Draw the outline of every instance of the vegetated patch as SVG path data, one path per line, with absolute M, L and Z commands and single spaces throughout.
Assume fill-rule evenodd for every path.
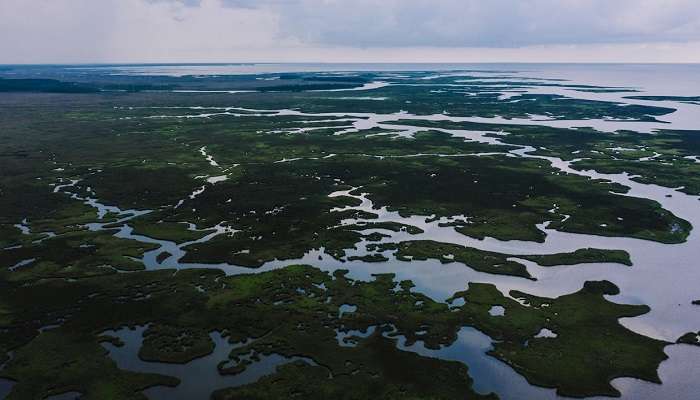
M 584 396 L 617 394 L 608 381 L 622 375 L 657 382 L 656 368 L 666 357 L 662 350 L 666 343 L 637 334 L 619 325 L 618 318 L 638 316 L 649 311 L 647 306 L 614 304 L 603 296 L 617 294 L 617 288 L 609 282 L 588 282 L 580 292 L 551 299 L 514 291 L 506 298 L 492 284 L 470 284 L 468 290 L 457 293 L 450 299 L 464 298 L 465 304 L 455 309 L 412 290 L 411 281 L 396 282 L 391 274 L 378 275 L 370 282 L 350 280 L 343 270 L 330 274 L 309 266 L 290 266 L 276 271 L 227 277 L 219 270 L 148 271 L 65 280 L 39 280 L 31 285 L 8 282 L 4 283 L 2 353 L 15 352 L 0 375 L 17 381 L 8 399 L 44 396 L 70 390 L 85 393 L 97 393 L 115 385 L 122 394 L 157 384 L 176 384 L 171 378 L 133 373 L 116 369 L 98 342 L 110 339 L 98 336 L 102 332 L 124 326 L 151 324 L 142 349 L 143 357 L 166 362 L 186 362 L 211 351 L 211 343 L 205 333 L 214 330 L 225 332 L 230 343 L 244 343 L 231 353 L 231 362 L 219 365 L 222 373 L 239 373 L 251 365 L 240 356 L 278 354 L 288 357 L 303 355 L 322 367 L 298 364 L 277 370 L 280 383 L 267 387 L 272 393 L 289 395 L 300 388 L 288 373 L 309 373 L 309 379 L 323 371 L 322 385 L 334 393 L 353 382 L 373 381 L 381 393 L 395 393 L 398 385 L 421 397 L 430 392 L 451 399 L 458 388 L 462 397 L 471 384 L 464 366 L 448 361 L 426 358 L 396 348 L 392 340 L 403 335 L 407 347 L 420 340 L 430 349 L 452 344 L 462 326 L 472 326 L 491 336 L 496 342 L 490 354 L 506 362 L 534 384 L 557 388 L 561 395 Z M 379 327 L 370 337 L 356 338 L 357 346 L 344 348 L 337 343 L 336 330 L 366 330 L 373 326 Z M 544 327 L 556 333 L 556 337 L 535 338 Z M 339 314 L 338 308 L 345 304 L 354 304 L 355 312 Z M 489 311 L 499 305 L 506 311 L 500 316 L 492 316 Z M 39 327 L 57 323 L 59 327 L 40 333 Z M 74 363 L 74 354 L 78 349 L 84 362 Z M 258 390 L 259 386 L 247 386 L 244 391 Z
M 477 271 L 503 275 L 517 276 L 529 279 L 534 279 L 528 272 L 526 266 L 509 258 L 518 258 L 532 261 L 542 266 L 573 265 L 577 264 L 610 262 L 631 265 L 628 253 L 622 250 L 586 249 L 580 249 L 570 253 L 561 253 L 545 255 L 511 255 L 486 251 L 454 244 L 450 244 L 427 240 L 407 241 L 396 243 L 368 244 L 368 250 L 379 251 L 396 250 L 395 255 L 398 260 L 405 261 L 435 259 L 444 264 L 456 262 L 464 264 Z
M 683 344 L 687 344 L 691 345 L 700 346 L 700 332 L 694 333 L 696 332 L 690 332 L 681 336 L 677 341 L 677 343 Z
M 533 255 L 517 256 L 520 258 L 526 259 L 534 262 L 541 266 L 572 265 L 586 263 L 617 263 L 629 266 L 633 265 L 632 264 L 629 253 L 623 250 L 614 250 L 602 249 L 587 248 L 583 249 L 578 249 L 570 253 L 561 253 L 545 255 Z

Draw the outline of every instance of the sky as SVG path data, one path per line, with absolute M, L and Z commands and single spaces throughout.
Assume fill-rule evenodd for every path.
M 700 0 L 0 0 L 0 64 L 19 63 L 263 62 L 700 62 Z

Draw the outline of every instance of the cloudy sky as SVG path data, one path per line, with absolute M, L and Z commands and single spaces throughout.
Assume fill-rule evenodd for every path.
M 0 63 L 119 62 L 504 62 L 700 62 L 700 0 L 0 0 Z

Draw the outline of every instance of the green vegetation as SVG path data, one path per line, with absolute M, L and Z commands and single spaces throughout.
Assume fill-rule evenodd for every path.
M 508 363 L 534 384 L 557 388 L 561 394 L 579 396 L 617 394 L 608 381 L 623 375 L 657 382 L 656 368 L 665 357 L 662 348 L 667 344 L 634 333 L 619 325 L 618 318 L 636 316 L 649 311 L 645 306 L 619 305 L 602 297 L 618 293 L 614 285 L 606 282 L 588 282 L 580 292 L 554 299 L 539 298 L 515 291 L 509 294 L 524 304 L 502 295 L 490 284 L 470 284 L 468 291 L 457 293 L 451 300 L 465 298 L 464 306 L 452 308 L 413 291 L 410 281 L 396 282 L 391 275 L 379 275 L 371 282 L 348 280 L 340 270 L 332 276 L 309 266 L 291 266 L 277 271 L 229 277 L 216 270 L 153 271 L 79 279 L 37 281 L 34 285 L 3 284 L 4 350 L 16 352 L 0 375 L 19 381 L 9 398 L 16 399 L 29 392 L 35 397 L 70 389 L 92 394 L 104 387 L 116 387 L 121 393 L 155 384 L 173 384 L 172 380 L 126 377 L 118 370 L 104 374 L 111 362 L 97 342 L 108 340 L 101 332 L 121 326 L 151 323 L 139 355 L 145 359 L 180 363 L 210 352 L 212 344 L 205 333 L 214 330 L 225 332 L 232 343 L 257 338 L 232 350 L 230 363 L 219 364 L 222 373 L 239 373 L 254 361 L 243 361 L 242 356 L 252 354 L 251 360 L 263 355 L 305 356 L 332 372 L 310 395 L 321 396 L 327 390 L 333 393 L 349 384 L 346 379 L 357 374 L 360 383 L 374 377 L 373 390 L 396 397 L 403 390 L 416 397 L 431 392 L 438 398 L 454 398 L 454 391 L 469 386 L 465 367 L 454 368 L 455 363 L 423 358 L 399 350 L 382 335 L 405 336 L 408 346 L 421 339 L 429 349 L 451 344 L 461 326 L 473 326 L 497 340 L 492 355 Z M 357 345 L 340 347 L 336 338 L 336 331 L 363 330 L 379 326 L 373 335 L 352 338 Z M 280 369 L 278 393 L 292 393 L 297 387 L 286 374 L 307 366 L 296 365 Z M 89 368 L 81 362 L 73 368 L 54 367 L 73 359 L 77 351 L 86 362 L 105 367 Z M 492 317 L 488 310 L 496 304 L 505 307 L 505 316 Z M 557 333 L 555 338 L 534 338 L 543 327 Z M 344 304 L 354 304 L 356 311 L 342 314 L 337 311 Z M 40 333 L 36 328 L 57 323 L 60 327 Z M 54 361 L 35 364 L 40 354 Z M 41 376 L 42 385 L 32 384 L 36 376 Z M 240 390 L 259 391 L 255 385 Z M 402 370 L 399 365 L 416 365 Z M 101 373 L 99 381 L 92 374 Z
M 0 78 L 0 92 L 37 92 L 60 93 L 88 93 L 97 92 L 96 89 L 83 85 L 76 84 L 71 82 L 63 82 L 51 79 L 8 79 Z
M 628 96 L 625 98 L 642 100 L 663 101 L 670 101 L 693 102 L 700 102 L 700 96 L 648 96 L 637 95 L 633 96 Z
M 447 399 L 463 400 L 468 399 L 496 399 L 495 395 L 483 396 L 473 392 L 467 368 L 461 363 L 428 358 L 397 350 L 394 341 L 375 335 L 359 345 L 359 352 L 367 352 L 367 356 L 352 361 L 362 363 L 362 368 L 347 374 L 330 377 L 326 369 L 319 366 L 311 366 L 303 362 L 298 362 L 278 367 L 276 374 L 266 377 L 255 383 L 238 388 L 219 390 L 211 396 L 216 400 L 224 400 L 245 399 L 249 400 L 278 399 L 296 397 L 307 399 L 336 399 L 359 400 L 371 398 L 392 399 L 398 400 L 409 399 L 415 400 L 422 399 L 440 400 Z
M 478 271 L 496 274 L 519 276 L 530 279 L 534 279 L 527 271 L 526 267 L 518 262 L 507 260 L 508 255 L 490 252 L 462 246 L 431 241 L 408 241 L 395 244 L 388 244 L 380 245 L 379 250 L 397 250 L 395 255 L 398 260 L 409 262 L 415 260 L 438 259 L 442 264 L 457 262 L 464 264 Z
M 75 391 L 90 399 L 143 399 L 143 390 L 156 385 L 177 386 L 176 378 L 120 370 L 100 343 L 120 341 L 105 332 L 127 326 L 148 325 L 138 356 L 145 361 L 185 364 L 215 350 L 210 334 L 215 331 L 237 345 L 215 373 L 238 374 L 265 356 L 303 357 L 254 383 L 213 393 L 215 399 L 330 398 L 443 399 L 496 398 L 473 391 L 467 364 L 420 356 L 409 349 L 418 341 L 431 350 L 453 344 L 461 327 L 474 327 L 495 341 L 489 354 L 506 363 L 533 384 L 553 388 L 564 396 L 620 395 L 609 383 L 619 376 L 656 382 L 665 343 L 629 331 L 618 321 L 647 313 L 647 306 L 618 304 L 604 297 L 619 292 L 611 282 L 587 282 L 580 291 L 555 298 L 543 298 L 516 291 L 504 295 L 492 284 L 468 282 L 446 303 L 425 296 L 409 282 L 384 273 L 367 282 L 349 279 L 346 271 L 322 272 L 325 258 L 270 271 L 270 260 L 298 260 L 317 249 L 353 268 L 353 261 L 371 262 L 437 260 L 443 263 L 461 263 L 480 272 L 533 279 L 519 258 L 545 266 L 603 263 L 631 264 L 630 255 L 620 250 L 580 249 L 573 252 L 543 255 L 501 254 L 433 240 L 394 241 L 391 236 L 430 238 L 431 230 L 391 219 L 392 212 L 438 224 L 470 237 L 544 242 L 543 226 L 560 231 L 678 243 L 685 241 L 693 227 L 652 200 L 625 196 L 626 186 L 561 172 L 546 160 L 521 157 L 511 151 L 523 145 L 533 146 L 532 154 L 573 161 L 572 168 L 637 174 L 633 179 L 700 193 L 700 141 L 696 132 L 664 130 L 653 135 L 520 125 L 464 123 L 408 119 L 360 129 L 369 117 L 360 113 L 466 116 L 520 118 L 541 114 L 553 119 L 614 118 L 650 122 L 672 110 L 535 94 L 500 100 L 498 91 L 541 86 L 563 86 L 585 91 L 621 90 L 591 86 L 499 80 L 497 88 L 475 76 L 423 79 L 428 73 L 408 73 L 408 80 L 372 73 L 341 75 L 305 73 L 228 77 L 136 77 L 94 74 L 54 76 L 50 67 L 34 66 L 10 80 L 0 71 L 0 301 L 0 376 L 16 381 L 8 400 L 43 397 Z M 180 263 L 225 263 L 251 268 L 249 275 L 229 276 L 217 269 L 144 270 L 144 254 L 159 247 L 124 237 L 132 233 L 177 243 L 185 253 Z M 451 136 L 457 128 L 481 131 L 503 143 L 491 144 Z M 372 91 L 320 92 L 312 90 L 354 88 L 380 79 L 392 84 Z M 244 93 L 177 93 L 172 90 L 251 91 Z M 180 250 L 146 256 L 161 264 Z M 213 226 L 227 230 L 212 239 L 183 246 L 213 233 Z M 697 344 L 697 335 L 689 333 L 679 341 Z M 370 253 L 348 256 L 362 243 Z M 493 306 L 504 307 L 504 316 L 490 315 Z M 372 209 L 361 207 L 360 194 L 372 202 Z M 93 204 L 120 208 L 103 208 L 99 215 Z M 350 304 L 354 312 L 339 312 Z
M 533 155 L 556 157 L 573 162 L 571 167 L 581 170 L 592 169 L 602 173 L 630 173 L 635 181 L 656 184 L 672 188 L 683 187 L 682 191 L 691 194 L 700 194 L 700 164 L 691 158 L 700 154 L 700 136 L 697 131 L 662 130 L 652 135 L 623 130 L 613 133 L 600 132 L 589 128 L 569 129 L 522 125 L 441 122 L 427 121 L 411 121 L 405 120 L 396 123 L 423 126 L 430 128 L 457 129 L 469 129 L 494 132 L 490 136 L 497 137 L 505 144 L 528 146 L 534 147 Z M 499 135 L 504 131 L 507 135 Z
M 570 253 L 561 253 L 545 255 L 510 255 L 485 251 L 453 244 L 425 240 L 423 241 L 406 241 L 396 244 L 392 243 L 374 244 L 368 245 L 368 250 L 377 251 L 396 250 L 395 255 L 396 259 L 408 262 L 419 260 L 435 259 L 444 264 L 455 262 L 464 264 L 477 271 L 495 274 L 518 276 L 534 280 L 524 265 L 510 259 L 511 257 L 529 260 L 546 267 L 587 263 L 601 263 L 605 262 L 618 263 L 631 266 L 632 264 L 628 253 L 620 250 L 580 249 Z M 370 259 L 372 260 L 378 255 L 367 255 L 365 260 Z
M 351 256 L 347 258 L 350 261 L 354 261 L 375 262 L 384 262 L 389 260 L 389 259 L 381 254 L 366 254 L 368 255 L 360 256 Z
M 405 225 L 400 223 L 394 222 L 369 222 L 367 223 L 358 224 L 352 225 L 346 225 L 345 228 L 352 230 L 365 230 L 380 229 L 387 230 L 395 232 L 407 232 L 410 234 L 419 234 L 424 232 L 422 229 L 411 225 Z
M 39 334 L 25 346 L 17 350 L 11 362 L 0 372 L 1 376 L 9 376 L 18 381 L 7 399 L 40 399 L 48 396 L 70 392 L 80 392 L 85 398 L 98 399 L 147 399 L 140 391 L 158 385 L 174 386 L 179 383 L 178 379 L 159 375 L 135 373 L 118 369 L 115 363 L 106 356 L 106 351 L 99 344 L 93 335 L 74 332 L 67 332 L 61 329 L 54 329 Z
M 698 346 L 700 346 L 700 332 L 696 333 L 692 332 L 689 332 L 680 337 L 677 341 L 677 343 L 693 345 Z
M 76 278 L 117 273 L 119 271 L 132 271 L 145 269 L 143 265 L 138 258 L 146 251 L 154 249 L 158 246 L 141 243 L 112 236 L 114 232 L 106 231 L 97 233 L 77 231 L 46 239 L 40 242 L 9 249 L 0 252 L 0 265 L 6 266 L 0 272 L 0 276 L 3 280 L 12 281 L 31 281 L 42 278 Z M 25 260 L 33 260 L 23 266 Z
M 466 304 L 461 308 L 485 317 L 494 301 L 485 299 L 498 299 L 498 304 L 505 308 L 504 317 L 491 318 L 485 325 L 477 327 L 497 341 L 490 353 L 508 364 L 526 377 L 529 382 L 540 386 L 555 387 L 560 395 L 579 397 L 594 395 L 619 396 L 619 392 L 609 384 L 609 380 L 623 376 L 632 377 L 660 383 L 656 370 L 659 363 L 667 358 L 663 350 L 665 343 L 631 332 L 618 323 L 618 318 L 638 316 L 649 311 L 647 306 L 615 304 L 605 299 L 603 295 L 614 295 L 619 293 L 618 287 L 606 281 L 596 282 L 587 282 L 579 292 L 553 299 L 532 296 L 518 291 L 511 291 L 510 296 L 526 304 L 500 295 L 493 286 L 471 284 L 468 291 L 456 294 L 454 298 L 464 297 Z M 539 337 L 543 328 L 548 329 L 555 337 Z
M 547 266 L 570 265 L 585 263 L 617 263 L 632 266 L 629 254 L 625 251 L 619 250 L 608 250 L 588 248 L 584 249 L 579 249 L 571 253 L 561 253 L 546 255 L 538 255 L 518 256 L 521 258 L 529 260 L 534 262 L 541 266 Z
M 156 239 L 173 241 L 177 243 L 181 243 L 198 240 L 210 233 L 215 232 L 212 230 L 189 230 L 187 226 L 184 222 L 170 222 L 162 220 L 157 220 L 145 216 L 136 219 L 129 225 L 134 228 L 133 233 L 138 235 L 142 235 Z
M 211 353 L 214 348 L 214 344 L 211 340 L 206 331 L 173 326 L 159 325 L 151 325 L 144 333 L 144 338 L 143 345 L 139 352 L 139 358 L 143 360 L 150 361 L 177 363 L 185 363 L 197 358 Z

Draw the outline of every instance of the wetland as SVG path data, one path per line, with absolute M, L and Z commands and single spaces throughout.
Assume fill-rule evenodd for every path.
M 697 94 L 646 90 L 644 80 L 624 88 L 577 78 L 576 68 L 536 66 L 439 66 L 429 70 L 359 65 L 353 69 L 266 65 L 259 72 L 191 75 L 175 66 L 9 66 L 0 71 L 0 395 L 9 399 L 81 398 L 88 399 L 368 399 L 543 399 L 620 397 L 628 399 L 686 398 L 700 389 L 694 378 L 700 361 L 700 236 L 700 121 Z M 630 66 L 629 77 L 668 74 L 672 66 Z M 605 66 L 592 67 L 604 83 L 616 78 Z

